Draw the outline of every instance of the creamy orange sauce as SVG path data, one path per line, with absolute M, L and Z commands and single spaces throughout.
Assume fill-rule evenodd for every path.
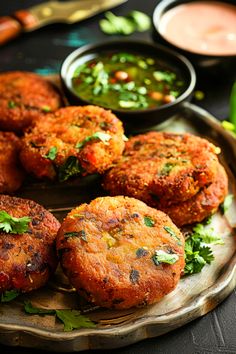
M 236 55 L 236 6 L 222 2 L 208 1 L 196 1 L 194 2 L 188 3 L 176 6 L 165 13 L 161 18 L 159 29 L 162 36 L 171 43 L 183 49 L 202 54 L 219 55 Z

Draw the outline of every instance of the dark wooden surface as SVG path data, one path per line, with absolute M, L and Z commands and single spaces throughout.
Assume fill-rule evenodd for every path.
M 104 16 L 101 14 L 77 24 L 69 26 L 65 25 L 52 25 L 34 32 L 25 34 L 13 41 L 0 48 L 0 71 L 15 70 L 26 70 L 33 71 L 43 74 L 49 74 L 58 73 L 63 59 L 73 50 L 82 45 L 110 39 L 99 30 L 98 21 Z M 207 315 L 194 321 L 183 327 L 161 337 L 145 340 L 127 347 L 112 350 L 113 353 L 132 354 L 160 353 L 165 354 L 192 354 L 219 353 L 236 354 L 236 292 L 234 291 L 226 300 L 213 311 Z M 202 101 L 194 102 L 206 109 L 221 120 L 227 118 L 229 110 L 228 105 L 229 95 L 236 69 L 228 78 L 223 77 L 214 80 L 206 75 L 197 78 L 197 88 L 205 93 L 205 97 Z M 143 11 L 151 16 L 159 0 L 129 0 L 128 2 L 114 9 L 113 12 L 118 15 L 126 14 L 133 9 Z M 21 8 L 25 8 L 43 2 L 39 0 L 1 0 L 0 5 L 0 16 L 7 15 Z M 23 348 L 6 347 L 0 344 L 0 352 L 12 354 L 44 353 L 41 351 Z M 138 38 L 149 41 L 153 41 L 152 30 L 144 33 L 134 33 L 130 38 Z M 97 351 L 87 351 L 82 353 L 100 353 Z

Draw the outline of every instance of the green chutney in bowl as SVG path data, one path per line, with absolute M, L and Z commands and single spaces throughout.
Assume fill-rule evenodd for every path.
M 123 40 L 86 46 L 78 49 L 70 54 L 63 63 L 61 71 L 61 78 L 69 103 L 79 105 L 92 104 L 112 110 L 124 123 L 126 127 L 148 127 L 158 124 L 175 113 L 179 105 L 184 101 L 190 98 L 194 88 L 196 79 L 194 69 L 187 59 L 164 47 L 144 42 Z

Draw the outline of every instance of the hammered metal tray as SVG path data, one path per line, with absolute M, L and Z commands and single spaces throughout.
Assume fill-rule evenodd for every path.
M 88 349 L 107 349 L 122 347 L 144 339 L 159 336 L 183 325 L 205 314 L 215 308 L 224 298 L 230 294 L 236 285 L 236 257 L 235 246 L 236 206 L 235 201 L 224 217 L 218 212 L 213 218 L 212 225 L 224 241 L 224 245 L 213 246 L 215 259 L 210 266 L 206 266 L 201 273 L 182 278 L 176 289 L 157 304 L 143 308 L 117 311 L 94 307 L 84 302 L 70 287 L 66 279 L 58 268 L 57 272 L 45 288 L 17 298 L 10 303 L 0 304 L 0 342 L 7 345 L 30 347 L 59 352 L 80 351 Z M 190 132 L 205 137 L 221 147 L 222 151 L 220 158 L 227 170 L 230 182 L 230 193 L 236 194 L 236 140 L 231 134 L 223 129 L 218 121 L 207 112 L 187 102 L 179 112 L 179 114 L 153 129 L 180 132 Z M 96 197 L 104 194 L 100 186 L 100 177 L 92 176 L 64 184 L 48 184 L 28 181 L 18 195 L 33 199 L 42 204 L 54 213 L 61 220 L 71 208 L 83 202 L 87 202 Z M 80 309 L 92 320 L 97 322 L 96 328 L 75 330 L 71 332 L 63 332 L 63 325 L 52 316 L 26 315 L 23 310 L 23 303 L 26 299 L 31 301 L 35 306 L 51 308 L 69 308 Z

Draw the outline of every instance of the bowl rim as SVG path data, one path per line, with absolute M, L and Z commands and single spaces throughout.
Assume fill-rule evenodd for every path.
M 152 17 L 152 20 L 153 28 L 166 44 L 170 45 L 175 51 L 180 51 L 184 53 L 184 57 L 189 55 L 194 56 L 199 58 L 220 59 L 231 59 L 236 58 L 236 53 L 234 54 L 226 54 L 226 55 L 206 53 L 201 53 L 192 51 L 183 47 L 178 46 L 171 42 L 163 36 L 159 30 L 160 26 L 161 18 L 164 13 L 173 8 L 180 5 L 191 2 L 191 3 L 196 2 L 202 2 L 202 0 L 163 0 L 158 3 L 154 9 Z M 232 0 L 206 0 L 208 1 L 226 3 L 236 7 L 231 1 Z
M 129 51 L 129 44 L 136 45 L 140 45 L 148 47 L 155 50 L 163 52 L 174 59 L 177 58 L 180 63 L 185 66 L 185 70 L 187 70 L 189 75 L 189 83 L 187 83 L 187 87 L 181 95 L 177 99 L 172 102 L 164 104 L 158 107 L 151 108 L 130 110 L 122 109 L 114 109 L 107 107 L 103 107 L 111 110 L 115 113 L 134 115 L 145 113 L 150 113 L 152 112 L 165 110 L 180 103 L 189 97 L 192 93 L 195 87 L 197 78 L 196 77 L 196 73 L 194 68 L 190 61 L 186 57 L 179 53 L 171 49 L 160 44 L 155 43 L 150 41 L 125 39 L 117 40 L 100 41 L 96 43 L 87 44 L 76 49 L 69 54 L 64 60 L 61 66 L 60 73 L 60 77 L 67 90 L 74 96 L 86 104 L 90 105 L 93 104 L 89 101 L 81 98 L 72 88 L 67 85 L 67 70 L 70 66 L 73 61 L 78 57 L 85 55 L 90 51 L 95 51 L 100 48 L 110 46 L 116 48 L 117 45 L 122 45 L 127 46 L 127 50 Z M 110 50 L 107 47 L 106 50 Z M 140 50 L 138 48 L 137 52 Z

